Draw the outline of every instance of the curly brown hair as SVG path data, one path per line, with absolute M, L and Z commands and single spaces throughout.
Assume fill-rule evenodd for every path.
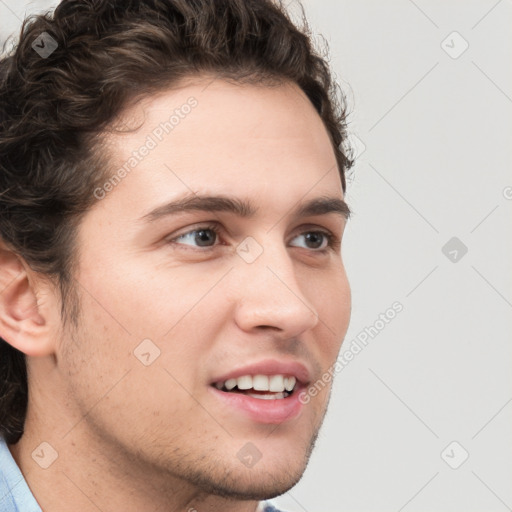
M 204 74 L 247 83 L 294 82 L 303 90 L 321 117 L 332 142 L 344 191 L 346 170 L 353 165 L 346 148 L 346 105 L 344 96 L 332 77 L 325 57 L 318 53 L 311 41 L 311 33 L 303 12 L 301 29 L 296 26 L 283 6 L 271 0 L 63 0 L 53 12 L 28 18 L 23 23 L 18 46 L 0 62 L 0 236 L 6 246 L 26 261 L 30 268 L 47 276 L 60 292 L 62 320 L 75 322 L 80 310 L 73 279 L 76 256 L 75 235 L 77 225 L 95 201 L 93 190 L 107 179 L 113 171 L 100 156 L 101 135 L 116 119 L 130 100 L 172 87 L 184 78 Z M 0 434 L 10 444 L 17 442 L 23 434 L 28 398 L 26 356 L 0 337 Z

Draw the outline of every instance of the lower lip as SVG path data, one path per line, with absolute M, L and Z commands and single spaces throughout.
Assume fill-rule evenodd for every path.
M 255 422 L 271 424 L 279 424 L 294 419 L 299 416 L 304 405 L 299 400 L 300 393 L 303 388 L 295 389 L 293 394 L 288 397 L 280 399 L 257 399 L 241 393 L 231 393 L 221 391 L 211 386 L 210 391 L 224 403 L 242 412 Z

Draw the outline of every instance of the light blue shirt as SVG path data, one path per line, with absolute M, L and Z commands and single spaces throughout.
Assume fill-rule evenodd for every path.
M 4 439 L 0 435 L 0 512 L 42 512 L 42 511 L 30 490 L 26 481 L 12 456 Z M 281 512 L 269 502 L 260 502 L 258 511 L 267 512 Z
M 42 511 L 29 488 L 21 472 L 12 456 L 4 439 L 0 436 L 0 512 L 42 512 Z

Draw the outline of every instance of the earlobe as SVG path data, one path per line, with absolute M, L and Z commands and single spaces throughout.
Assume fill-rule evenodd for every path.
M 38 297 L 44 292 L 39 286 L 34 274 L 23 260 L 13 252 L 5 247 L 0 240 L 0 337 L 17 349 L 27 355 L 37 357 L 51 354 L 54 350 L 54 341 L 51 330 L 53 317 L 47 301 L 38 301 Z

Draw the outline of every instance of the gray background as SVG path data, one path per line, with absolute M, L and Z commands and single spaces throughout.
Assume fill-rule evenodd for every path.
M 299 512 L 380 511 L 512 511 L 512 374 L 511 370 L 512 246 L 512 151 L 512 2 L 508 0 L 415 0 L 362 1 L 350 0 L 303 0 L 312 28 L 329 42 L 333 68 L 349 102 L 352 139 L 359 155 L 349 181 L 347 199 L 354 213 L 346 232 L 344 255 L 353 293 L 353 315 L 342 353 L 397 300 L 405 309 L 369 339 L 368 343 L 337 376 L 330 409 L 304 480 L 288 493 L 274 501 L 283 508 Z M 24 15 L 51 6 L 56 2 L 0 0 L 1 40 L 18 28 Z M 291 12 L 297 12 L 296 2 L 288 1 Z

